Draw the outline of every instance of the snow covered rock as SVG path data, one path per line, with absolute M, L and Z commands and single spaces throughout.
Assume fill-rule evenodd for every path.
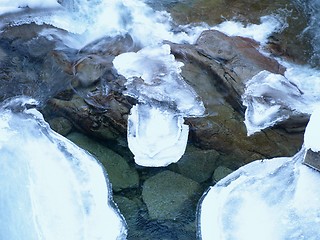
M 301 114 L 300 109 L 302 109 L 305 104 L 302 91 L 294 84 L 282 75 L 272 73 L 268 71 L 261 71 L 246 83 L 245 93 L 243 95 L 243 105 L 247 107 L 245 114 L 245 123 L 248 135 L 252 135 L 254 133 L 290 118 L 291 116 Z
M 117 209 L 112 202 L 110 185 L 105 172 L 101 166 L 92 156 L 69 141 L 51 130 L 38 111 L 30 107 L 37 103 L 31 99 L 17 98 L 1 106 L 0 113 L 0 217 L 0 239 L 14 240 L 23 238 L 27 240 L 44 239 L 51 240 L 68 239 L 72 240 L 87 239 L 124 239 L 126 235 L 125 222 Z
M 302 164 L 306 154 L 307 150 L 304 146 L 294 157 L 288 157 L 276 158 L 269 160 L 258 160 L 242 167 L 221 180 L 214 186 L 209 189 L 200 203 L 199 212 L 199 237 L 204 240 L 209 239 L 220 239 L 229 240 L 233 239 L 242 240 L 252 240 L 256 239 L 267 240 L 271 239 L 275 240 L 290 239 L 318 239 L 320 235 L 320 230 L 319 226 L 320 218 L 320 192 L 319 188 L 320 178 L 319 172 Z M 305 135 L 305 140 L 307 149 L 311 147 L 317 150 L 320 144 L 318 140 L 312 137 L 319 133 L 319 111 L 316 111 L 312 116 Z

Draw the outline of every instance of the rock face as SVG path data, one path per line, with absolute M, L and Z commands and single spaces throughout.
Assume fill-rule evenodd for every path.
M 192 203 L 192 198 L 199 194 L 200 190 L 200 185 L 194 181 L 190 179 L 186 178 L 179 174 L 169 171 L 164 171 L 146 180 L 143 186 L 142 196 L 145 203 L 147 206 L 150 219 L 156 219 L 160 220 L 169 219 L 174 220 L 179 218 L 179 214 L 184 208 L 188 209 Z

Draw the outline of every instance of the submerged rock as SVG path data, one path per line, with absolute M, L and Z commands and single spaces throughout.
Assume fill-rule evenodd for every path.
M 233 172 L 234 171 L 224 166 L 221 166 L 217 167 L 214 171 L 214 173 L 212 177 L 213 178 L 213 182 L 215 183 L 219 181 L 225 177 Z
M 48 122 L 51 128 L 56 132 L 64 136 L 68 135 L 71 132 L 72 128 L 72 124 L 65 118 L 61 117 L 55 117 L 57 118 L 53 118 L 49 120 L 48 121 Z
M 219 157 L 219 153 L 213 149 L 209 150 L 204 150 L 194 147 L 188 146 L 185 153 L 182 157 L 176 164 L 176 171 L 182 175 L 195 181 L 201 183 L 207 180 L 211 177 L 214 170 L 216 166 L 216 162 L 218 161 Z
M 134 168 L 129 166 L 125 159 L 105 146 L 100 143 L 96 142 L 84 135 L 79 133 L 73 132 L 66 137 L 82 148 L 85 149 L 95 156 L 105 167 L 107 171 L 112 187 L 113 191 L 120 191 L 127 188 L 135 188 L 139 186 L 139 177 L 137 172 Z
M 184 177 L 182 175 L 169 171 L 164 171 L 146 180 L 143 186 L 142 196 L 145 203 L 147 206 L 150 219 L 156 219 L 160 220 L 169 219 L 174 220 L 179 219 L 182 211 L 192 211 L 191 209 L 194 207 L 193 198 L 201 192 L 201 189 L 199 184 L 192 180 Z

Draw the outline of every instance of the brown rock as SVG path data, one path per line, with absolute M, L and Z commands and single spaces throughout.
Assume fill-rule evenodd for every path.
M 96 99 L 95 101 L 99 101 L 99 106 L 103 105 L 105 109 L 102 111 L 87 104 L 82 97 L 75 95 L 73 96 L 72 100 L 68 101 L 54 98 L 48 101 L 45 112 L 66 118 L 72 123 L 74 127 L 85 133 L 99 138 L 113 140 L 126 135 L 127 119 L 131 105 L 124 96 L 121 96 L 115 93 L 111 93 L 107 96 L 100 96 L 100 99 Z
M 293 155 L 300 147 L 302 143 L 303 134 L 297 130 L 305 128 L 300 128 L 294 124 L 295 131 L 290 134 L 282 129 L 268 129 L 249 137 L 247 137 L 243 113 L 245 109 L 242 103 L 241 96 L 244 91 L 245 82 L 262 70 L 267 70 L 274 73 L 283 74 L 285 69 L 273 59 L 266 57 L 257 50 L 258 44 L 250 39 L 239 37 L 230 37 L 217 31 L 210 30 L 202 33 L 195 45 L 179 44 L 171 44 L 172 52 L 178 60 L 184 63 L 182 74 L 184 78 L 195 90 L 201 97 L 205 105 L 207 112 L 206 117 L 186 119 L 190 127 L 190 133 L 191 139 L 200 147 L 206 149 L 213 149 L 217 150 L 224 155 L 223 160 L 242 163 L 261 158 Z
M 202 32 L 195 45 L 179 44 L 171 44 L 171 48 L 172 52 L 176 57 L 184 62 L 187 60 L 190 63 L 198 65 L 212 75 L 212 79 L 219 87 L 223 91 L 225 99 L 236 109 L 240 112 L 244 110 L 241 100 L 241 96 L 244 92 L 245 83 L 262 70 L 267 70 L 273 73 L 284 74 L 285 68 L 273 59 L 265 56 L 258 51 L 258 43 L 251 39 L 242 37 L 231 37 L 216 30 L 208 30 Z

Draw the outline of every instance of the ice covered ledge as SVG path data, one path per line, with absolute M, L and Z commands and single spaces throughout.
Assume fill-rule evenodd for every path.
M 313 113 L 305 133 L 305 144 L 302 148 L 302 150 L 292 157 L 275 158 L 268 160 L 259 160 L 251 163 L 239 169 L 220 181 L 214 186 L 210 188 L 204 196 L 199 204 L 198 231 L 200 239 L 204 240 L 215 239 L 260 240 L 305 239 L 317 239 L 320 234 L 319 222 L 320 210 L 319 202 L 320 200 L 320 191 L 319 187 L 320 179 L 320 173 L 302 164 L 308 150 L 310 154 L 306 156 L 313 159 L 314 153 L 320 149 L 320 143 L 317 137 L 320 132 L 320 108 Z
M 66 139 L 52 131 L 39 112 L 33 108 L 37 101 L 27 98 L 17 98 L 0 106 L 0 210 L 0 239 L 12 240 L 21 239 L 73 240 L 86 239 L 90 240 L 105 239 L 126 239 L 126 224 L 111 199 L 111 188 L 107 176 L 102 167 L 91 155 Z
M 143 166 L 153 167 L 166 166 L 171 163 L 176 162 L 181 158 L 185 151 L 187 142 L 189 129 L 188 125 L 185 125 L 183 117 L 175 113 L 174 111 L 164 107 L 158 107 L 147 104 L 138 104 L 132 107 L 128 120 L 128 130 L 127 135 L 129 148 L 135 156 L 136 163 Z

